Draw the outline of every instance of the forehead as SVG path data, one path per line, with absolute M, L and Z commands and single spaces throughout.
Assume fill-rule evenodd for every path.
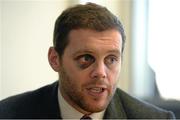
M 87 51 L 95 53 L 106 52 L 111 52 L 115 51 L 120 53 L 121 52 L 122 42 L 122 38 L 120 33 L 119 32 L 119 31 L 112 29 L 113 30 L 108 30 L 100 32 L 92 30 L 86 29 L 79 29 L 77 30 L 72 30 L 69 35 L 68 40 L 69 38 L 69 43 L 67 47 L 68 52 L 74 53 L 77 52 L 83 52 Z

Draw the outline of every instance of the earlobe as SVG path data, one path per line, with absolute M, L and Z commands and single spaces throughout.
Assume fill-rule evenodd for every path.
M 59 56 L 54 47 L 50 47 L 48 53 L 48 60 L 50 65 L 54 71 L 59 72 L 60 66 Z

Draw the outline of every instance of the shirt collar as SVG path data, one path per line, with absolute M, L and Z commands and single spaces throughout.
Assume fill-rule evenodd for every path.
M 84 115 L 78 111 L 69 104 L 67 102 L 62 96 L 59 87 L 58 89 L 58 100 L 59 106 L 61 113 L 60 113 L 63 119 L 79 119 Z M 96 113 L 91 114 L 90 117 L 93 119 L 99 119 L 99 120 L 103 119 L 103 118 L 105 111 L 104 109 L 104 111 Z

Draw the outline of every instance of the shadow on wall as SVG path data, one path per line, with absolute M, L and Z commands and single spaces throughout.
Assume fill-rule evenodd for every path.
M 176 100 L 166 100 L 161 97 L 157 86 L 156 79 L 156 75 L 154 71 L 151 67 L 149 67 L 150 75 L 151 78 L 149 79 L 153 80 L 154 86 L 155 86 L 154 89 L 154 96 L 148 97 L 150 98 L 145 98 L 144 100 L 157 106 L 161 108 L 163 108 L 167 110 L 172 111 L 175 115 L 177 119 L 180 119 L 180 101 Z

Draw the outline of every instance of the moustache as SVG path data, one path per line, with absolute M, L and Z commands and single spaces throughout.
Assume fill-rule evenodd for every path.
M 91 80 L 83 86 L 85 86 L 87 88 L 100 87 L 106 89 L 110 89 L 111 85 L 106 82 L 105 80 L 99 79 L 95 79 Z

